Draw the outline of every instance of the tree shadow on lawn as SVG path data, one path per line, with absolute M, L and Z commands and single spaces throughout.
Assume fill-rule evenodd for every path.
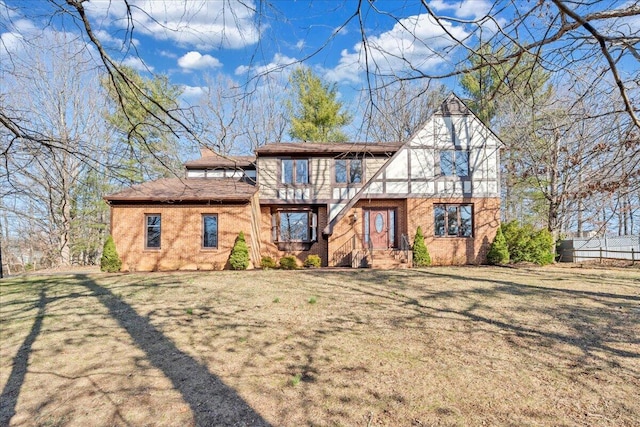
M 640 316 L 634 313 L 638 306 L 639 296 L 592 291 L 566 289 L 470 276 L 443 273 L 425 270 L 412 270 L 408 272 L 373 270 L 363 273 L 350 275 L 351 280 L 345 280 L 344 273 L 322 272 L 310 272 L 311 275 L 318 274 L 325 277 L 335 274 L 340 275 L 333 285 L 372 296 L 386 299 L 415 314 L 397 319 L 397 327 L 412 323 L 413 319 L 427 316 L 438 317 L 445 315 L 460 316 L 464 319 L 515 333 L 518 337 L 526 337 L 547 343 L 558 342 L 579 348 L 584 354 L 592 356 L 596 350 L 615 356 L 626 358 L 640 358 L 640 351 L 630 351 L 612 347 L 609 342 L 616 343 L 614 335 L 620 335 L 627 327 L 637 325 Z M 505 294 L 523 298 L 532 297 L 544 298 L 558 296 L 571 301 L 580 298 L 585 298 L 608 308 L 596 307 L 586 307 L 579 304 L 551 304 L 547 307 L 527 307 L 525 299 L 521 308 L 526 309 L 558 319 L 568 326 L 574 333 L 555 332 L 525 324 L 516 320 L 509 321 L 474 313 L 479 308 L 478 295 L 485 298 L 498 297 Z M 424 276 L 436 279 L 452 279 L 464 284 L 483 283 L 492 287 L 430 291 L 427 283 L 421 291 L 427 292 L 418 299 L 403 294 L 409 287 L 416 288 L 408 283 L 409 277 Z M 460 309 L 451 308 L 436 302 L 447 300 L 453 298 L 468 299 L 468 306 Z M 640 343 L 640 337 L 634 337 L 627 333 L 619 343 L 629 345 L 637 348 Z M 607 326 L 596 325 L 594 320 L 602 320 Z
M 47 298 L 45 285 L 41 288 L 37 315 L 34 324 L 15 357 L 11 374 L 0 398 L 2 405 L 0 412 L 0 426 L 8 425 L 15 412 L 16 405 L 27 370 L 28 361 L 32 346 L 41 330 L 46 304 L 52 300 L 85 296 L 96 297 L 108 309 L 109 313 L 131 337 L 133 341 L 146 355 L 149 362 L 167 377 L 191 409 L 196 426 L 269 426 L 269 423 L 256 412 L 230 387 L 225 384 L 204 366 L 182 351 L 146 318 L 140 315 L 130 306 L 108 289 L 99 285 L 87 275 L 79 274 L 74 276 L 74 284 L 86 287 L 92 293 L 88 295 L 71 294 L 65 297 Z
M 24 381 L 27 371 L 29 357 L 33 344 L 40 333 L 42 326 L 45 309 L 47 301 L 45 289 L 41 288 L 39 296 L 39 301 L 33 305 L 38 309 L 34 323 L 29 334 L 28 334 L 13 360 L 13 367 L 9 377 L 0 395 L 0 426 L 8 426 L 11 419 L 15 414 L 15 410 L 21 387 Z

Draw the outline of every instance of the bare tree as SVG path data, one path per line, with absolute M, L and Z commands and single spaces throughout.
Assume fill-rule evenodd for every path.
M 364 99 L 360 104 L 365 106 L 364 117 L 362 131 L 365 141 L 370 139 L 380 142 L 398 142 L 407 140 L 425 121 L 431 115 L 444 99 L 449 91 L 443 85 L 429 84 L 431 82 L 414 82 L 401 80 L 382 87 L 371 92 L 367 91 L 360 94 Z
M 0 136 L 6 145 L 2 170 L 2 187 L 5 198 L 13 200 L 11 205 L 5 204 L 4 208 L 12 210 L 14 215 L 28 219 L 37 230 L 33 235 L 47 243 L 46 247 L 51 249 L 49 256 L 55 264 L 69 265 L 72 257 L 74 219 L 77 213 L 77 192 L 86 173 L 100 165 L 100 159 L 104 159 L 109 142 L 104 140 L 103 107 L 99 102 L 103 97 L 99 92 L 97 68 L 87 56 L 78 55 L 77 46 L 62 33 L 57 33 L 53 44 L 33 42 L 28 52 L 13 56 L 14 62 L 29 73 L 14 73 L 7 75 L 5 83 L 12 89 L 1 94 L 16 114 L 16 123 L 43 138 L 36 140 L 29 138 L 18 138 L 5 130 Z M 92 198 L 100 200 L 101 194 L 93 194 Z M 90 154 L 92 161 L 86 161 Z

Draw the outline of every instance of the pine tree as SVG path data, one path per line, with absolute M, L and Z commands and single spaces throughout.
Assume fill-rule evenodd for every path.
M 509 262 L 509 252 L 506 240 L 504 235 L 502 232 L 501 227 L 499 227 L 493 242 L 491 243 L 489 251 L 487 254 L 487 263 L 495 265 L 505 264 Z
M 122 262 L 118 255 L 114 241 L 111 235 L 109 235 L 106 240 L 104 244 L 102 256 L 100 265 L 101 271 L 110 273 L 119 272 L 122 265 Z
M 245 240 L 244 233 L 241 231 L 236 239 L 230 255 L 229 262 L 230 265 L 233 270 L 245 270 L 248 268 L 250 261 L 249 254 L 249 250 Z
M 430 255 L 426 246 L 424 242 L 424 238 L 422 230 L 420 226 L 418 226 L 414 240 L 413 251 L 413 266 L 420 267 L 427 266 L 431 265 L 431 260 Z
M 125 168 L 124 174 L 132 185 L 146 180 L 172 176 L 174 172 L 180 170 L 178 136 L 163 123 L 167 116 L 162 112 L 162 108 L 169 110 L 178 108 L 178 99 L 183 90 L 179 86 L 171 84 L 167 76 L 159 75 L 149 78 L 140 75 L 132 68 L 124 66 L 120 69 L 126 77 L 120 76 L 113 80 L 104 78 L 102 84 L 112 102 L 116 104 L 121 103 L 123 109 L 116 109 L 105 114 L 108 122 L 117 130 L 123 150 L 120 162 Z
M 308 68 L 300 67 L 293 72 L 289 80 L 294 92 L 294 100 L 289 102 L 288 106 L 291 122 L 290 137 L 304 141 L 313 142 L 342 142 L 347 140 L 346 134 L 340 129 L 351 122 L 352 118 L 347 112 L 341 112 L 343 104 L 337 100 L 337 90 L 335 84 L 325 83 Z

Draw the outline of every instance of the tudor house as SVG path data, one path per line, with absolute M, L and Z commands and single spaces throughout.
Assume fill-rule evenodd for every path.
M 185 176 L 148 182 L 105 197 L 111 208 L 111 231 L 125 271 L 197 269 L 209 270 L 226 268 L 234 241 L 240 231 L 244 232 L 254 267 L 259 265 L 263 255 L 277 259 L 292 254 L 302 262 L 310 253 L 320 256 L 323 266 L 391 268 L 410 265 L 413 240 L 417 227 L 421 225 L 433 264 L 442 265 L 485 263 L 487 250 L 500 223 L 499 151 L 503 144 L 455 95 L 451 95 L 410 139 L 396 144 L 354 143 L 271 143 L 258 148 L 254 156 L 222 156 L 204 149 L 201 158 L 185 164 Z

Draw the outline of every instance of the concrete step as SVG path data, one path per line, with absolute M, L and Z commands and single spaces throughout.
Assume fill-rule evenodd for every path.
M 412 256 L 411 252 L 407 253 L 403 251 L 391 250 L 373 250 L 373 258 L 369 263 L 371 268 L 378 269 L 387 269 L 410 268 L 411 264 Z

